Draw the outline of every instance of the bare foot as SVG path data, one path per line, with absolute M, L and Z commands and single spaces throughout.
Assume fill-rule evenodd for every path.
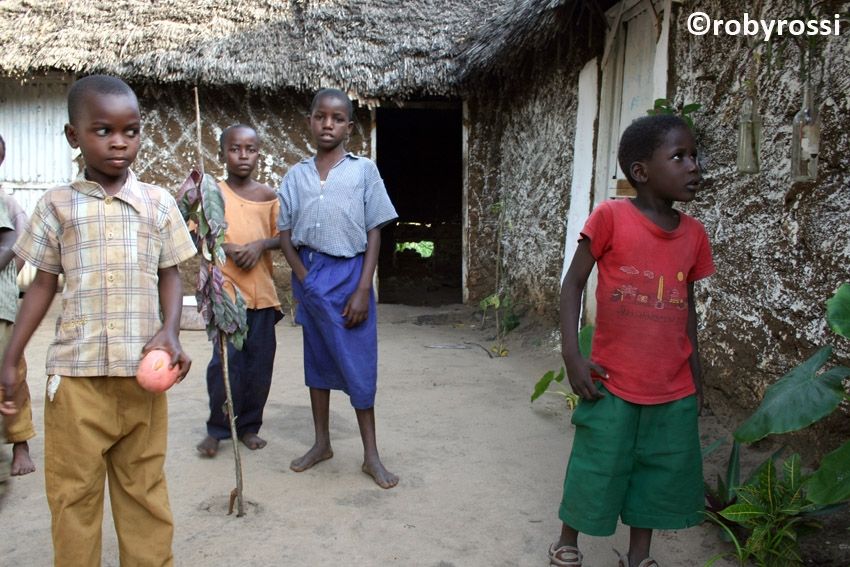
M 380 460 L 376 458 L 376 459 L 364 461 L 362 467 L 362 471 L 372 477 L 377 484 L 383 488 L 388 489 L 397 485 L 400 479 L 394 474 L 388 471 L 383 465 Z
M 292 461 L 290 465 L 290 469 L 296 472 L 302 472 L 312 467 L 322 461 L 327 460 L 333 457 L 333 452 L 330 445 L 314 445 L 306 454 L 299 458 Z
M 208 458 L 212 458 L 216 456 L 219 446 L 219 440 L 210 436 L 206 436 L 203 441 L 196 446 L 197 449 L 201 456 Z
M 13 443 L 13 456 L 10 474 L 13 476 L 22 476 L 34 472 L 36 468 L 29 454 L 28 442 Z
M 242 443 L 246 446 L 251 450 L 256 450 L 261 449 L 265 447 L 267 443 L 264 439 L 260 438 L 256 433 L 245 433 L 241 438 Z

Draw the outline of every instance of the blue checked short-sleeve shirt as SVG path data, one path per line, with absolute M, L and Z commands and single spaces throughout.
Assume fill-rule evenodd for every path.
M 367 231 L 384 226 L 399 217 L 390 200 L 376 165 L 371 160 L 348 153 L 332 167 L 323 185 L 313 158 L 302 160 L 287 173 L 278 191 L 280 206 L 278 229 L 291 231 L 291 241 L 295 247 L 307 246 L 327 255 L 350 258 L 366 251 Z
M 62 313 L 56 327 L 56 337 L 47 352 L 47 373 L 71 376 L 135 376 L 142 348 L 161 327 L 158 281 L 158 270 L 176 265 L 194 255 L 196 250 L 173 197 L 164 189 L 137 181 L 131 171 L 126 183 L 117 194 L 109 196 L 99 184 L 82 179 L 47 191 L 37 204 L 29 227 L 19 238 L 14 249 L 16 254 L 42 271 L 65 275 L 65 286 L 62 292 Z

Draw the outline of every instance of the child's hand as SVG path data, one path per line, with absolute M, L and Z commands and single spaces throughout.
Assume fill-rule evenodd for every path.
M 164 328 L 161 328 L 142 349 L 142 357 L 151 350 L 158 349 L 163 350 L 169 353 L 171 357 L 171 363 L 168 367 L 173 368 L 175 365 L 179 367 L 180 371 L 177 382 L 182 381 L 188 373 L 191 367 L 191 358 L 183 351 L 178 338 Z
M 578 357 L 578 359 L 571 359 L 565 362 L 568 377 L 572 390 L 584 400 L 591 401 L 600 399 L 606 395 L 598 390 L 591 375 L 591 370 L 604 379 L 608 379 L 607 371 L 593 361 Z
M 232 256 L 237 265 L 240 269 L 248 271 L 254 267 L 260 259 L 264 250 L 263 247 L 263 243 L 259 241 L 255 241 L 240 247 L 234 252 Z
M 346 319 L 346 328 L 353 328 L 362 322 L 368 317 L 369 303 L 369 296 L 370 290 L 366 289 L 357 289 L 349 298 L 341 315 Z

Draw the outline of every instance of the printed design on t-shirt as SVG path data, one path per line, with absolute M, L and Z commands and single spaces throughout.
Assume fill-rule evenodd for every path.
M 684 272 L 680 270 L 671 278 L 667 278 L 662 274 L 657 274 L 651 270 L 641 270 L 633 266 L 620 266 L 619 270 L 625 274 L 626 281 L 620 284 L 611 294 L 611 301 L 618 303 L 630 303 L 658 310 L 671 309 L 684 310 L 688 306 L 686 292 L 684 288 L 685 276 Z

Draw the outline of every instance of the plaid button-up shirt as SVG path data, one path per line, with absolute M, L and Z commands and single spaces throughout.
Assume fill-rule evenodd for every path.
M 129 172 L 127 182 L 115 196 L 108 195 L 99 184 L 80 179 L 67 186 L 50 189 L 37 204 L 28 229 L 15 244 L 15 253 L 41 270 L 55 274 L 65 274 L 65 286 L 62 292 L 62 313 L 56 324 L 56 336 L 47 354 L 47 373 L 71 376 L 135 376 L 143 345 L 162 327 L 158 287 L 158 269 L 173 266 L 193 256 L 196 250 L 173 197 L 163 189 L 137 181 L 133 173 Z
M 398 217 L 389 197 L 376 165 L 371 160 L 348 153 L 332 167 L 323 185 L 313 158 L 302 160 L 287 173 L 278 191 L 280 210 L 277 224 L 279 230 L 291 230 L 291 240 L 294 247 L 307 246 L 327 255 L 350 258 L 366 251 L 367 232 L 374 228 L 380 228 Z

